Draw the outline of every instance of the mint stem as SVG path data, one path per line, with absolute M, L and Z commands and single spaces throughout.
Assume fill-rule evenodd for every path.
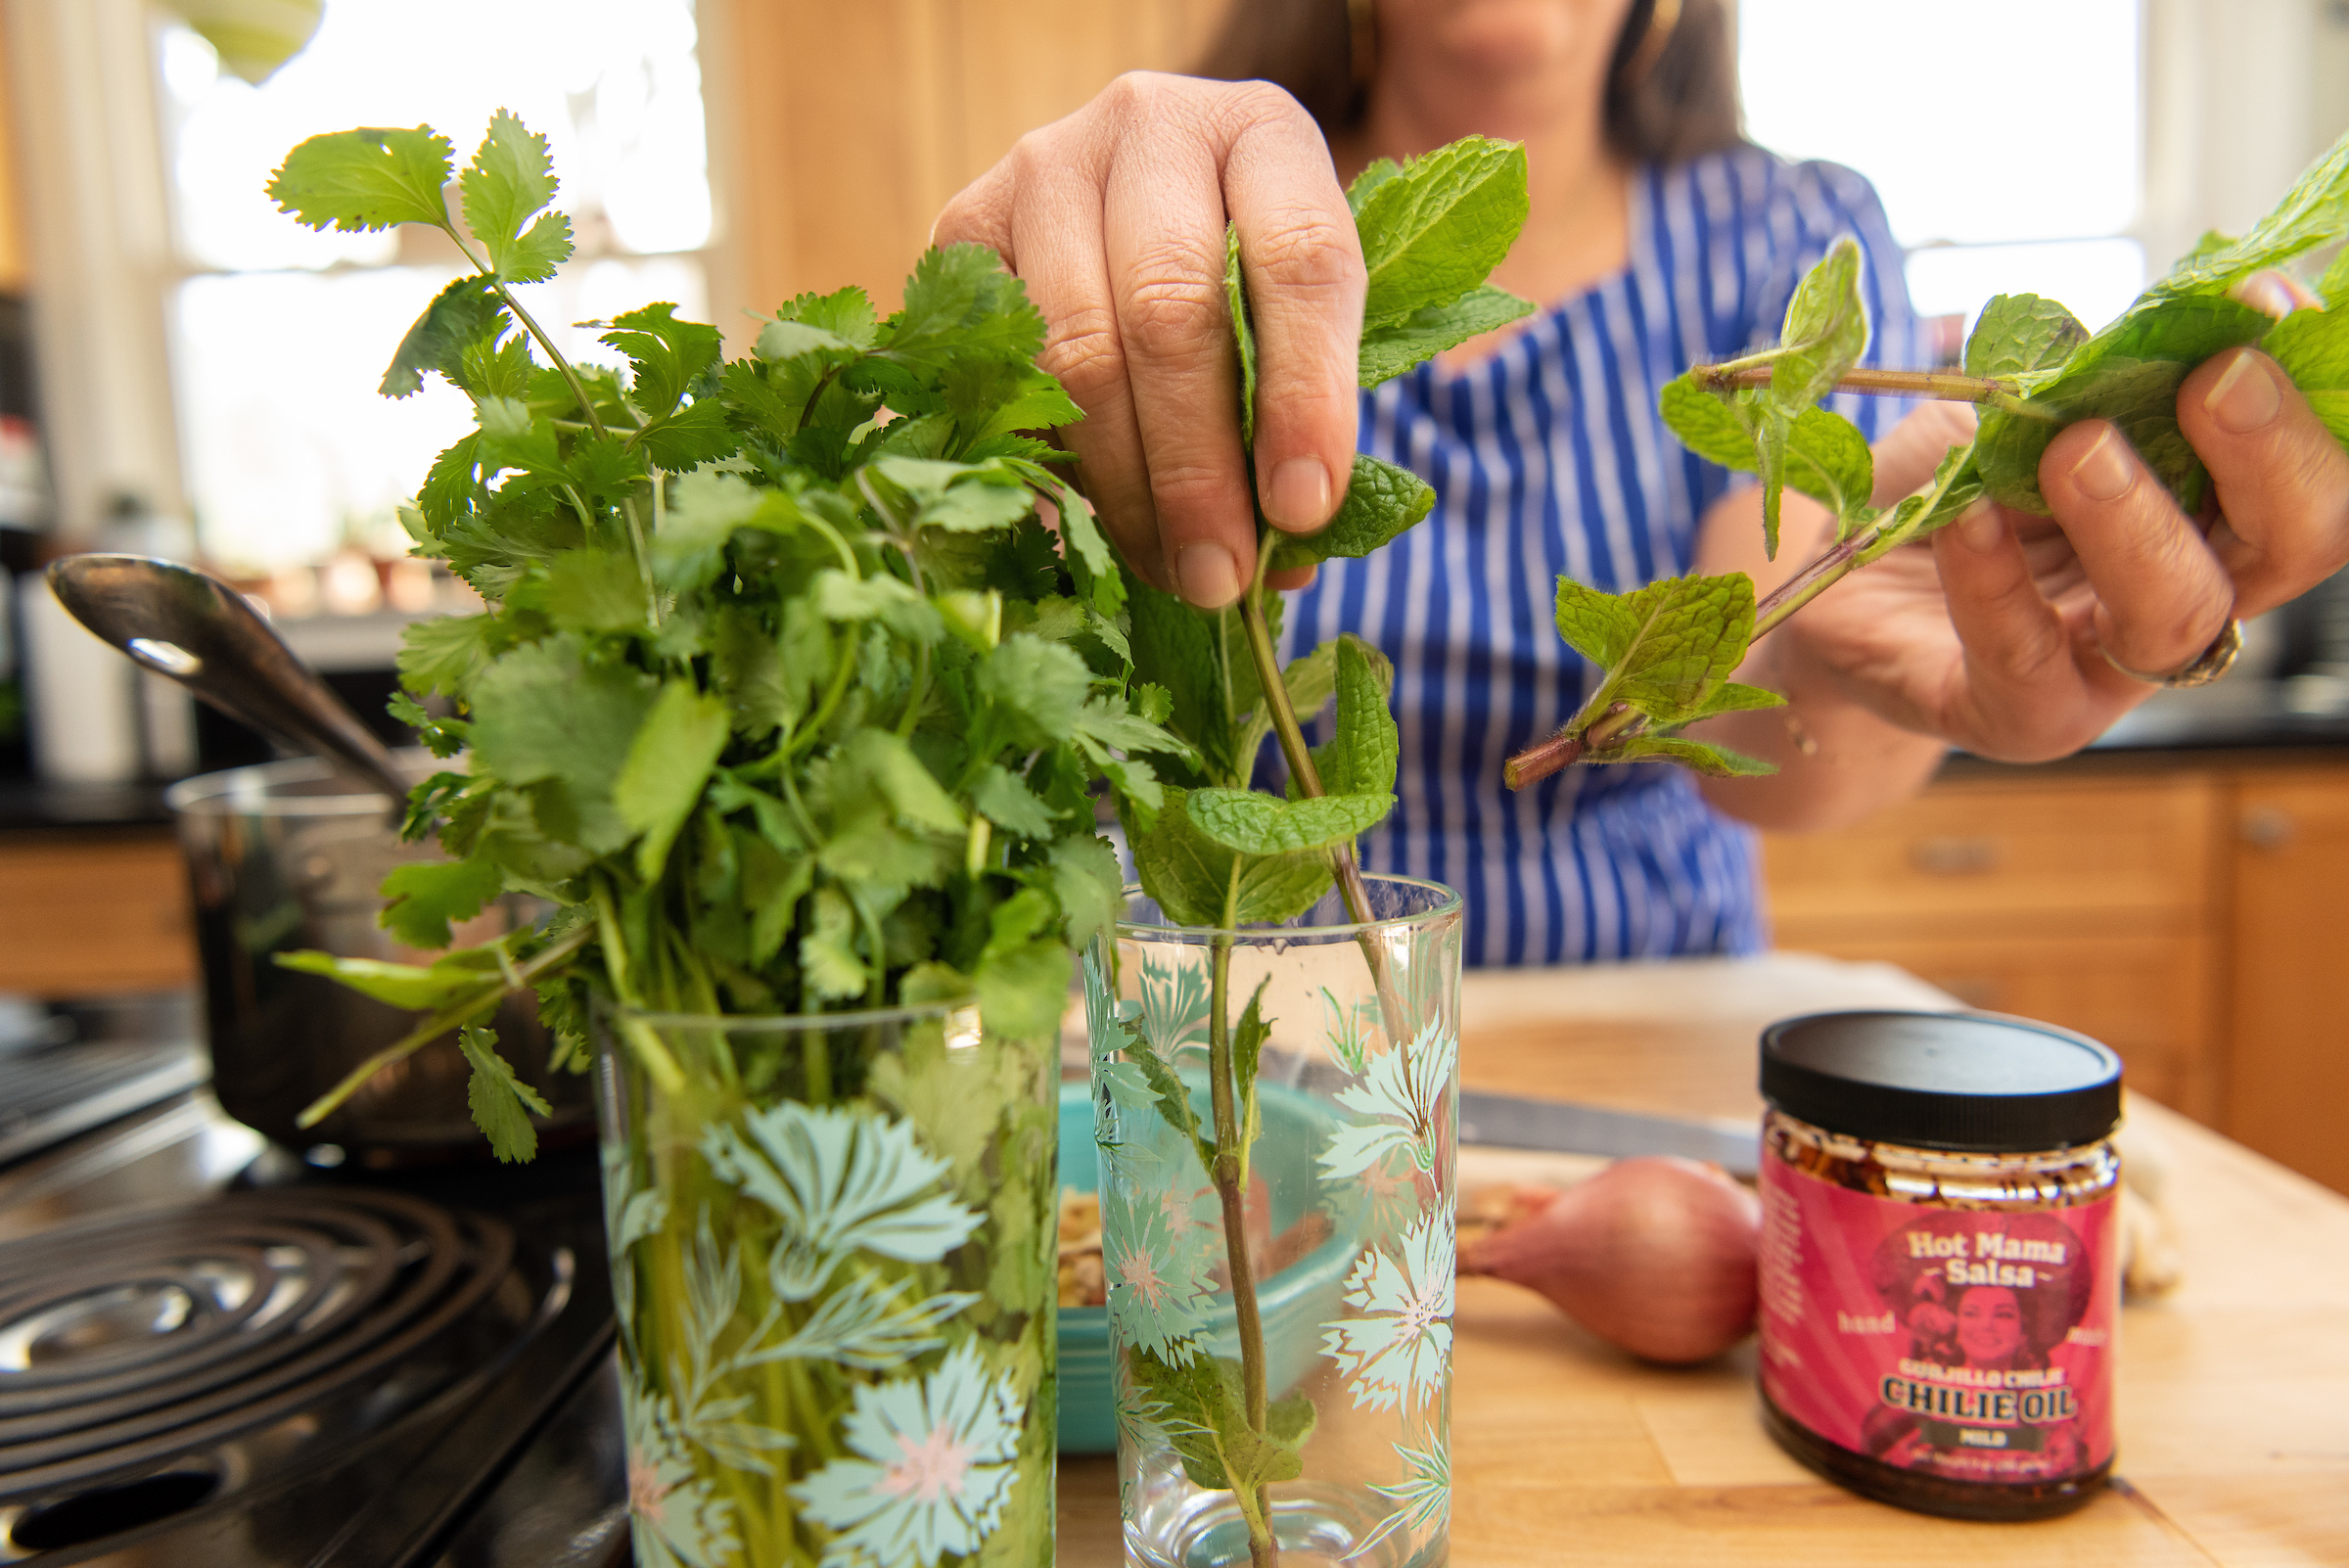
M 1261 1438 L 1267 1430 L 1268 1396 L 1263 1329 L 1247 1242 L 1244 1184 L 1240 1176 L 1239 1142 L 1241 1135 L 1233 1078 L 1233 1054 L 1228 1013 L 1233 898 L 1227 894 L 1224 927 L 1215 938 L 1211 955 L 1210 1084 L 1216 1144 L 1213 1179 L 1219 1196 L 1241 1363 L 1246 1417 L 1250 1430 Z M 1268 1529 L 1268 1488 L 1254 1487 L 1254 1507 L 1247 1510 L 1251 1558 L 1255 1568 L 1276 1568 L 1279 1549 Z M 1239 864 L 1234 858 L 1234 893 Z
M 1834 390 L 1874 395 L 1916 396 L 1988 405 L 2027 417 L 2053 422 L 2058 416 L 2020 395 L 2009 383 L 1949 371 L 1910 371 L 1853 368 L 1837 381 Z M 1690 369 L 1699 384 L 1716 392 L 1763 389 L 1772 385 L 1773 367 L 1765 366 L 1698 365 Z

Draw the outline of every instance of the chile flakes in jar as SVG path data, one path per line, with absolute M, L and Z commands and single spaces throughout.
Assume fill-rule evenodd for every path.
M 1981 1014 L 1853 1012 L 1805 1016 L 1774 1024 L 1762 1035 L 1761 1086 L 1769 1105 L 1763 1134 L 1760 1378 L 1766 1423 L 1780 1444 L 1812 1469 L 1869 1498 L 1927 1512 L 1973 1519 L 2019 1520 L 2055 1516 L 2085 1503 L 2112 1471 L 2112 1371 L 2118 1307 L 2117 1158 L 2121 1062 L 2106 1046 L 2050 1025 Z

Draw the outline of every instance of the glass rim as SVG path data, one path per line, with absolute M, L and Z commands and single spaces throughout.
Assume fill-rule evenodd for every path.
M 198 774 L 172 782 L 163 792 L 164 807 L 176 817 L 284 816 L 381 816 L 398 804 L 379 791 L 365 789 L 320 757 L 291 757 Z M 394 766 L 414 773 L 419 782 L 438 764 L 457 771 L 463 764 L 455 760 L 439 764 L 422 748 L 398 748 L 392 752 Z M 344 788 L 313 793 L 292 793 L 286 787 L 339 782 Z
M 597 1011 L 627 1022 L 654 1028 L 680 1028 L 785 1033 L 856 1028 L 940 1018 L 979 1006 L 976 994 L 949 999 L 830 1013 L 704 1014 L 646 1010 L 597 998 Z
M 1243 927 L 1195 926 L 1115 919 L 1116 935 L 1192 943 L 1225 937 L 1252 943 L 1351 938 L 1425 923 L 1463 911 L 1464 897 L 1450 885 L 1407 875 L 1364 872 L 1363 882 L 1427 890 L 1443 895 L 1435 906 L 1412 914 L 1390 916 L 1372 920 L 1306 926 L 1281 925 Z M 1148 896 L 1137 881 L 1121 887 L 1121 899 L 1125 904 Z

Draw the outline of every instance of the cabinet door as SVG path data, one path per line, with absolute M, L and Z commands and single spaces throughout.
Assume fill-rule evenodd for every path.
M 0 844 L 0 991 L 60 999 L 123 992 L 173 989 L 194 983 L 195 969 L 184 860 L 167 833 L 75 836 Z
M 2237 787 L 2233 887 L 2234 983 L 2226 1130 L 2240 1141 L 2343 1192 L 2349 1192 L 2349 919 L 2344 917 L 2344 890 L 2349 890 L 2349 772 L 2248 778 Z

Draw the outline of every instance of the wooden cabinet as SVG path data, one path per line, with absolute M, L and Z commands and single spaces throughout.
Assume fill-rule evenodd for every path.
M 189 987 L 197 982 L 185 866 L 179 849 L 167 830 L 0 837 L 0 992 L 56 999 Z
M 2233 985 L 2227 1018 L 2232 1048 L 2226 1074 L 2226 1130 L 2251 1147 L 2349 1193 L 2349 769 L 2283 772 L 2242 781 L 2234 794 L 2232 822 Z
M 2349 879 L 2349 759 L 2295 762 L 2241 759 L 2186 766 L 2090 759 L 2058 770 L 1969 769 L 1947 776 L 1922 795 L 1841 833 L 1768 838 L 1764 857 L 1779 945 L 1898 964 L 1979 1007 L 2048 1020 L 2101 1038 L 2124 1056 L 2131 1085 L 2346 1192 L 2349 1185 L 2349 922 L 2339 913 Z

